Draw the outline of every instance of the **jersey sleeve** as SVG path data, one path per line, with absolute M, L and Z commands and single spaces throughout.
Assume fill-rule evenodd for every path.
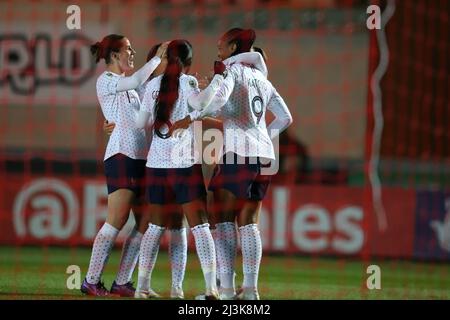
M 274 114 L 275 118 L 269 125 L 267 128 L 269 134 L 272 139 L 279 135 L 283 131 L 290 125 L 291 125 L 293 120 L 290 112 L 286 104 L 283 99 L 276 90 L 276 89 L 272 87 L 272 94 L 268 103 L 267 108 L 269 110 Z
M 146 82 L 143 82 L 145 83 L 141 85 L 136 88 L 135 90 L 139 97 L 140 101 L 144 100 L 143 99 L 143 95 L 144 97 L 146 86 Z
M 190 76 L 189 74 L 187 81 L 190 94 L 198 94 L 200 91 L 198 84 L 198 83 L 197 79 L 193 76 Z
M 188 99 L 188 105 L 194 109 L 193 115 L 195 114 L 194 118 L 191 114 L 191 119 L 195 119 L 201 116 L 201 114 L 211 112 L 207 110 L 220 108 L 220 106 L 215 104 L 221 104 L 215 96 L 218 95 L 225 77 L 221 75 L 215 75 L 208 86 L 202 91 L 198 90 L 192 91 Z M 211 106 L 212 102 L 214 104 Z
M 193 108 L 200 112 L 195 119 L 191 117 L 193 120 L 201 118 L 212 115 L 216 113 L 225 105 L 229 98 L 234 88 L 234 78 L 230 68 L 225 77 L 221 75 L 215 75 L 208 87 L 202 91 L 197 94 L 193 95 L 189 97 L 188 102 Z
M 116 91 L 117 85 L 120 79 L 120 77 L 116 75 L 114 75 L 110 72 L 106 72 L 106 73 L 102 75 L 98 78 L 97 85 L 97 93 L 98 97 L 103 97 L 109 95 L 115 95 Z
M 116 88 L 118 81 L 120 77 L 112 74 L 113 73 L 103 73 L 98 79 L 96 85 L 97 97 L 102 109 L 105 119 L 111 122 L 115 122 L 114 116 L 114 112 L 113 108 L 114 104 L 114 100 L 116 99 Z
M 116 92 L 120 92 L 135 89 L 146 81 L 158 66 L 162 60 L 158 57 L 154 57 L 145 64 L 145 65 L 138 70 L 132 75 L 128 77 L 121 77 L 118 82 L 116 88 Z

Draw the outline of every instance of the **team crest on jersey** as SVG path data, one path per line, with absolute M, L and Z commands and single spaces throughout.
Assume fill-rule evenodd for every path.
M 190 80 L 189 81 L 189 85 L 194 88 L 196 87 L 196 81 L 192 79 Z
M 109 72 L 105 74 L 110 77 L 113 75 L 111 74 L 113 73 Z
M 225 70 L 222 75 L 224 78 L 224 79 L 227 78 L 228 74 L 228 70 Z
M 159 94 L 159 90 L 154 90 L 152 93 L 152 97 L 155 101 L 156 100 Z

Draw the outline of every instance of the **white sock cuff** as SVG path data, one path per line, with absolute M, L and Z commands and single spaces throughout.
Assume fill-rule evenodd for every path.
M 245 232 L 245 231 L 254 229 L 258 230 L 258 225 L 256 224 L 249 224 L 239 227 L 239 231 L 241 232 Z
M 165 230 L 165 227 L 162 227 L 155 224 L 149 223 L 149 230 L 150 228 L 157 232 L 162 234 Z
M 205 224 L 200 224 L 193 227 L 191 229 L 192 232 L 197 232 L 195 231 L 200 230 L 206 228 L 210 229 L 209 228 L 209 223 L 203 223 Z
M 101 228 L 102 233 L 104 233 L 113 236 L 117 236 L 120 230 L 116 229 L 116 228 L 106 222 L 105 222 Z

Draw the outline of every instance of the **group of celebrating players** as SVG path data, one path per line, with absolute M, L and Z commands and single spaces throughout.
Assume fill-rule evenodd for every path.
M 130 76 L 124 76 L 134 69 L 135 52 L 126 36 L 111 34 L 90 47 L 96 61 L 105 60 L 106 69 L 97 80 L 97 95 L 105 119 L 114 126 L 106 148 L 104 163 L 108 192 L 108 212 L 106 221 L 95 236 L 88 272 L 81 287 L 83 293 L 95 296 L 114 295 L 141 298 L 160 297 L 151 287 L 151 274 L 155 265 L 161 239 L 166 229 L 170 232 L 169 251 L 172 273 L 171 298 L 185 298 L 182 287 L 187 259 L 186 219 L 195 240 L 195 246 L 205 281 L 205 293 L 196 298 L 205 300 L 259 299 L 258 277 L 262 254 L 261 238 L 258 228 L 258 215 L 272 176 L 264 174 L 264 167 L 276 158 L 272 140 L 292 123 L 292 117 L 283 99 L 268 80 L 264 51 L 252 47 L 257 35 L 250 29 L 232 28 L 218 40 L 218 60 L 214 64 L 214 77 L 200 79 L 188 74 L 193 60 L 193 49 L 188 40 L 174 40 L 156 45 L 149 51 L 146 64 Z M 206 125 L 221 126 L 224 139 L 211 180 L 206 188 L 202 168 L 203 159 L 196 150 L 194 124 L 200 122 Z M 118 274 L 109 291 L 104 287 L 101 276 L 117 236 L 133 211 L 136 225 L 124 242 Z M 234 267 L 239 233 L 243 260 L 243 283 L 240 291 L 236 291 Z M 131 279 L 136 264 L 139 264 L 137 288 L 133 287 Z M 266 110 L 273 114 L 274 120 L 266 124 Z M 212 199 L 207 201 L 207 189 L 211 191 Z

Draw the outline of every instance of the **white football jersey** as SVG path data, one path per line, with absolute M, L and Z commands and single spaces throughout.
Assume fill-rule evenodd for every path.
M 194 154 L 194 130 L 192 125 L 187 128 L 180 137 L 166 135 L 171 124 L 186 117 L 193 109 L 188 105 L 187 98 L 192 94 L 200 92 L 197 81 L 194 77 L 188 75 L 182 74 L 179 79 L 180 82 L 178 98 L 173 108 L 168 124 L 162 126 L 159 131 L 153 128 L 153 137 L 148 154 L 146 166 L 152 168 L 186 168 L 198 163 L 201 163 L 199 157 Z M 147 85 L 142 103 L 142 110 L 146 112 L 150 113 L 150 119 L 154 120 L 156 116 L 155 109 L 161 82 L 163 76 L 161 75 L 151 80 Z
M 139 97 L 140 101 L 143 101 L 143 97 L 145 93 L 146 88 L 150 81 L 151 80 L 146 80 L 142 85 L 138 86 L 135 90 Z
M 267 80 L 265 75 L 257 69 L 247 65 L 239 63 L 234 63 L 229 66 L 227 75 L 217 95 L 219 97 L 224 98 L 227 102 L 215 112 L 215 116 L 219 116 L 223 120 L 224 134 L 224 153 L 233 152 L 244 157 L 260 157 L 270 159 L 275 159 L 275 154 L 273 145 L 267 129 L 265 119 L 266 111 L 271 104 L 273 99 L 279 99 L 281 98 L 271 83 Z M 211 111 L 214 111 L 214 106 Z
M 116 92 L 118 82 L 123 76 L 105 70 L 99 77 L 96 84 L 97 95 L 104 117 L 109 122 L 114 122 L 116 125 L 109 139 L 106 149 L 104 160 L 106 160 L 112 156 L 119 153 L 123 154 L 133 159 L 146 159 L 149 147 L 149 138 L 144 129 L 140 129 L 136 127 L 135 122 L 136 115 L 140 107 L 140 100 L 138 95 L 135 90 L 129 90 L 121 92 Z

